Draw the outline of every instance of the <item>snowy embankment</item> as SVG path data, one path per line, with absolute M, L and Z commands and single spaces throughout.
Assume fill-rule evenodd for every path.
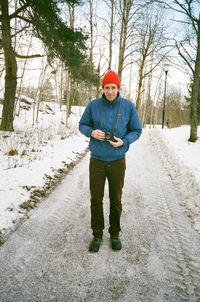
M 183 126 L 178 128 L 168 129 L 162 129 L 158 128 L 154 129 L 150 132 L 151 141 L 162 160 L 165 167 L 170 175 L 178 190 L 177 190 L 181 195 L 181 204 L 184 208 L 187 214 L 191 219 L 194 226 L 197 231 L 200 232 L 200 126 L 198 129 L 198 134 L 199 140 L 195 143 L 187 142 L 190 134 L 190 130 L 189 126 Z
M 19 117 L 15 119 L 15 132 L 11 133 L 0 131 L 0 158 L 1 162 L 0 171 L 0 244 L 5 240 L 9 233 L 13 231 L 22 221 L 28 217 L 37 205 L 55 186 L 81 158 L 87 150 L 88 142 L 86 138 L 78 132 L 78 122 L 81 115 L 82 109 L 78 107 L 73 107 L 73 111 L 68 120 L 68 127 L 65 126 L 65 113 L 58 107 L 52 109 L 52 113 L 40 112 L 40 121 L 33 126 L 31 124 L 32 111 L 22 110 Z

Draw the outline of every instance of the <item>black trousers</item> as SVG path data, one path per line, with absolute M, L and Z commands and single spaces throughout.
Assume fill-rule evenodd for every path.
M 104 223 L 103 204 L 104 190 L 106 178 L 108 180 L 109 190 L 110 207 L 109 222 L 110 225 L 109 230 L 110 235 L 114 237 L 119 235 L 120 229 L 120 218 L 122 210 L 122 205 L 121 201 L 123 185 L 124 185 L 124 180 L 126 165 L 125 158 L 113 161 L 108 162 L 95 159 L 91 157 L 90 161 L 89 172 L 90 182 L 91 204 L 91 226 L 94 236 L 100 237 L 103 235 Z

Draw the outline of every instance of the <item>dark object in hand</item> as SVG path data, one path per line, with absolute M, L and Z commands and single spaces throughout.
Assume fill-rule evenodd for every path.
M 116 142 L 115 137 L 114 139 L 114 134 L 109 132 L 105 132 L 105 141 L 110 141 L 108 140 L 115 142 Z

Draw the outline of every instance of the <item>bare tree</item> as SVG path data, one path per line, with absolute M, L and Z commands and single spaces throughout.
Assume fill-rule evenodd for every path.
M 169 2 L 158 1 L 166 4 L 167 8 L 177 11 L 177 16 L 175 20 L 176 23 L 181 25 L 182 39 L 176 39 L 175 43 L 179 54 L 182 61 L 188 67 L 188 71 L 191 75 L 191 83 L 192 81 L 191 90 L 191 95 L 190 118 L 190 134 L 189 141 L 194 142 L 198 139 L 197 133 L 198 123 L 198 112 L 200 96 L 200 76 L 199 78 L 200 72 L 200 4 L 199 0 L 185 0 L 181 1 L 176 0 Z
M 198 9 L 196 5 L 199 2 L 192 0 L 194 1 L 185 0 L 183 4 L 181 1 L 174 1 L 176 5 L 177 5 L 179 9 L 174 8 L 181 13 L 184 13 L 188 19 L 184 22 L 189 22 L 195 34 L 196 38 L 195 54 L 193 58 L 187 48 L 185 43 L 176 41 L 176 44 L 179 54 L 185 63 L 189 68 L 191 70 L 192 76 L 191 102 L 190 111 L 190 134 L 189 141 L 194 142 L 198 139 L 197 133 L 198 123 L 198 111 L 200 95 L 200 55 L 200 2 Z M 195 11 L 199 13 L 195 17 Z M 191 46 L 191 39 L 188 40 Z M 194 49 L 194 46 L 191 47 Z
M 155 70 L 157 66 L 159 66 L 164 58 L 165 58 L 170 49 L 166 49 L 165 26 L 163 22 L 163 12 L 161 11 L 154 14 L 147 9 L 143 16 L 140 24 L 138 27 L 138 40 L 137 44 L 139 45 L 138 50 L 140 57 L 137 61 L 138 69 L 138 79 L 136 101 L 136 106 L 139 111 L 141 104 L 141 96 L 142 92 L 143 80 Z

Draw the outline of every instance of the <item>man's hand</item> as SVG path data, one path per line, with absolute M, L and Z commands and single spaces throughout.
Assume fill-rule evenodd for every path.
M 114 142 L 110 140 L 109 141 L 110 144 L 114 147 L 119 147 L 123 145 L 123 140 L 119 139 L 121 138 L 114 137 L 116 141 Z
M 94 130 L 93 130 L 91 134 L 91 136 L 95 138 L 96 139 L 101 140 L 105 140 L 105 132 L 102 131 L 98 129 Z
M 103 141 L 105 140 L 105 132 L 102 131 L 98 129 L 94 130 L 93 130 L 91 134 L 91 136 L 95 138 L 96 139 Z M 110 140 L 107 141 L 114 147 L 119 147 L 123 145 L 123 141 L 120 138 L 114 137 L 116 141 L 114 142 Z

